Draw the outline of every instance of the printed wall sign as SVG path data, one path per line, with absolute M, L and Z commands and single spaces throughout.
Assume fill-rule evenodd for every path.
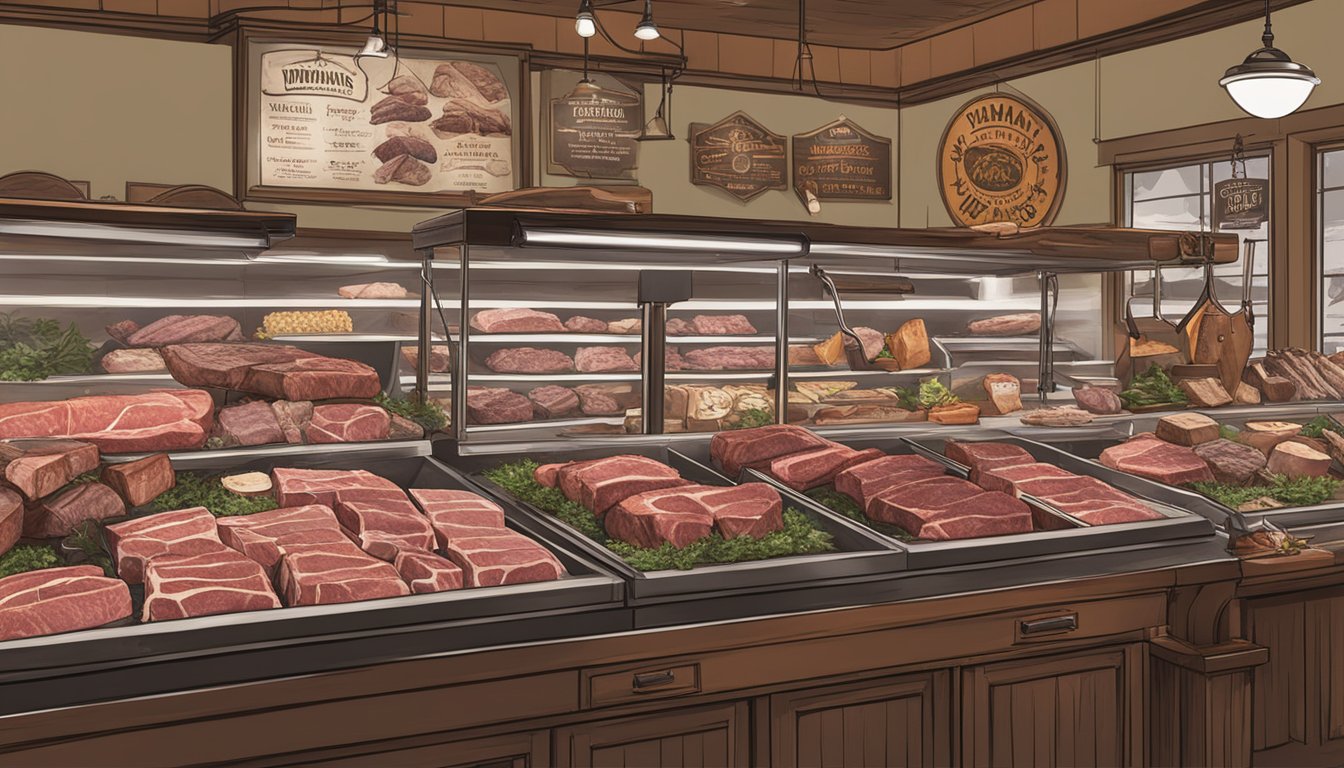
M 1214 183 L 1214 228 L 1219 231 L 1258 230 L 1269 219 L 1269 183 L 1268 179 L 1243 178 L 1233 178 Z
M 569 89 L 565 88 L 560 96 L 550 100 L 547 129 L 550 166 L 547 170 L 553 174 L 596 179 L 631 179 L 637 166 L 639 143 L 637 139 L 644 125 L 642 100 L 640 94 L 625 88 L 612 78 L 594 78 L 603 89 L 591 96 L 568 98 Z
M 978 97 L 959 109 L 947 127 L 939 147 L 938 166 L 940 192 L 952 220 L 963 227 L 996 222 L 1012 222 L 1024 228 L 1051 224 L 1062 201 L 1066 178 L 1066 161 L 1061 135 L 1049 114 L 1037 105 L 1019 96 L 997 93 Z
M 792 136 L 793 172 L 793 185 L 800 198 L 806 203 L 806 192 L 810 192 L 819 200 L 892 200 L 892 161 L 891 140 L 871 134 L 850 120 L 843 117 L 811 132 Z
M 786 189 L 788 169 L 786 144 L 783 136 L 771 132 L 745 113 L 739 111 L 712 125 L 692 124 L 690 135 L 691 178 L 694 184 L 718 187 L 745 202 L 770 189 Z

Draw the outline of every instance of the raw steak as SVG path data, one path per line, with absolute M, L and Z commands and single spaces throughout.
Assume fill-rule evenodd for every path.
M 591 373 L 600 372 L 616 372 L 639 371 L 639 366 L 633 358 L 621 347 L 579 347 L 575 353 L 574 363 L 578 371 Z
M 77 476 L 96 469 L 100 460 L 98 448 L 94 444 L 68 440 L 22 440 L 0 444 L 0 465 L 3 469 L 3 480 L 21 492 L 30 500 L 36 500 L 56 491 Z
M 99 483 L 81 483 L 58 495 L 28 509 L 24 517 L 23 536 L 29 538 L 54 538 L 67 536 L 86 520 L 103 520 L 124 515 L 127 510 L 122 500 L 114 490 Z
M 999 316 L 970 322 L 967 327 L 968 332 L 973 335 L 1007 336 L 1034 333 L 1039 330 L 1042 316 L 1038 313 L 1019 313 Z
M 456 564 L 430 551 L 420 550 L 402 549 L 395 555 L 394 566 L 402 579 L 408 586 L 413 594 L 435 593 L 463 588 L 463 573 Z
M 1079 407 L 1093 414 L 1102 415 L 1111 415 L 1120 413 L 1123 409 L 1123 403 L 1115 392 L 1102 387 L 1085 386 L 1073 388 L 1072 392 Z
M 169 458 L 166 454 L 155 454 L 135 461 L 111 465 L 105 468 L 102 474 L 103 482 L 113 488 L 130 507 L 138 507 L 151 501 L 176 485 L 176 477 Z
M 277 399 L 296 401 L 347 398 L 373 398 L 382 390 L 378 374 L 372 367 L 356 361 L 323 357 L 310 357 L 287 362 L 252 366 L 247 373 L 240 388 L 244 391 Z
M 467 412 L 469 423 L 481 425 L 524 422 L 532 420 L 534 413 L 533 402 L 523 395 L 504 388 L 478 388 L 474 387 L 467 390 Z
M 695 495 L 696 500 L 707 508 L 714 517 L 716 526 L 726 540 L 744 536 L 760 539 L 772 532 L 783 529 L 782 502 L 778 492 L 767 484 L 754 482 L 726 488 L 714 487 Z
M 654 549 L 667 542 L 679 549 L 710 535 L 714 522 L 713 516 L 686 494 L 706 487 L 693 485 L 680 488 L 655 490 L 630 497 L 607 513 L 604 524 L 607 533 L 614 538 L 639 547 Z
M 411 489 L 410 494 L 428 519 L 436 534 L 441 546 L 456 538 L 488 536 L 506 530 L 504 510 L 495 503 L 477 494 L 468 491 L 445 489 Z
M 140 325 L 134 321 L 127 319 L 104 327 L 109 337 L 123 344 L 127 343 L 130 336 L 140 329 Z
M 829 445 L 828 441 L 803 428 L 790 425 L 772 425 L 758 428 L 716 433 L 710 442 L 711 459 L 730 477 L 736 478 L 745 466 L 767 462 L 778 457 L 822 447 Z
M 696 334 L 694 325 L 690 322 L 680 318 L 670 318 L 666 321 L 665 330 L 667 336 L 687 336 Z
M 385 440 L 389 437 L 390 421 L 389 413 L 379 406 L 353 403 L 315 405 L 312 419 L 304 433 L 308 443 L 337 443 Z
M 832 445 L 810 451 L 774 458 L 767 469 L 768 474 L 795 490 L 804 491 L 832 483 L 839 472 L 852 466 L 880 458 L 883 454 L 878 448 L 858 451 L 843 445 Z
M 52 402 L 25 402 L 0 404 L 0 439 L 35 437 L 68 437 L 92 443 L 102 451 L 116 453 L 201 448 L 213 424 L 214 404 L 209 392 L 189 390 L 155 391 L 138 395 L 116 395 L 84 397 Z
M 941 476 L 945 474 L 944 466 L 930 459 L 912 454 L 880 457 L 852 465 L 835 474 L 834 485 L 836 490 L 852 499 L 862 508 L 866 507 L 867 501 L 890 487 L 915 480 Z
M 539 333 L 564 332 L 566 328 L 555 314 L 528 309 L 491 309 L 477 312 L 470 322 L 471 328 L 484 333 Z
M 19 495 L 8 489 L 0 487 L 0 556 L 12 549 L 21 536 L 25 517 L 23 500 Z
M 394 566 L 366 554 L 349 542 L 343 546 L 286 553 L 279 567 L 278 584 L 287 606 L 334 604 L 408 595 L 411 591 Z
M 144 622 L 181 619 L 194 617 L 280 608 L 281 604 L 272 587 L 270 579 L 260 565 L 235 551 L 226 549 L 197 555 L 156 557 L 145 566 L 145 599 L 141 617 Z
M 230 317 L 209 315 L 170 315 L 141 328 L 127 336 L 126 343 L 133 347 L 157 347 L 174 344 L 197 342 L 241 341 L 243 337 L 238 321 Z
M 580 407 L 582 414 L 590 416 L 616 416 L 624 414 L 624 410 L 611 393 L 599 386 L 591 385 L 581 385 L 574 390 L 580 401 Z
M 448 345 L 431 345 L 430 356 L 430 372 L 448 372 L 451 360 Z M 419 350 L 412 346 L 402 346 L 401 354 L 409 366 L 413 369 L 418 368 L 419 356 Z
M 555 463 L 539 466 L 534 472 L 534 478 L 538 484 L 550 488 L 557 488 L 559 483 L 558 478 L 559 470 L 568 463 Z
M 310 401 L 294 401 L 278 400 L 271 403 L 271 407 L 275 415 L 276 421 L 284 437 L 286 444 L 304 444 L 306 434 L 314 413 L 314 404 Z
M 980 474 L 978 484 L 985 489 L 1004 492 L 1009 494 L 1022 493 L 1037 495 L 1037 491 L 1048 493 L 1076 490 L 1080 485 L 1080 476 L 1051 464 L 1032 462 L 986 470 Z
M 399 284 L 390 282 L 374 282 L 374 283 L 343 286 L 338 289 L 338 294 L 342 297 L 349 299 L 405 299 L 408 294 L 407 290 Z M 389 159 L 379 157 L 383 161 Z M 425 162 L 434 162 L 432 159 Z
M 1194 448 L 1194 452 L 1209 465 L 1216 482 L 1233 485 L 1246 485 L 1261 470 L 1266 467 L 1267 459 L 1262 452 L 1251 446 L 1224 439 L 1204 443 Z
M 119 580 L 105 577 L 101 568 L 85 565 L 38 570 L 14 575 L 0 579 L 0 640 L 4 641 L 95 628 L 128 618 L 132 613 L 131 598 L 126 584 Z
M 204 506 L 159 513 L 105 526 L 105 536 L 121 578 L 132 585 L 142 583 L 145 565 L 151 558 L 167 555 L 195 555 L 218 551 L 226 548 L 217 532 L 214 516 Z
M 572 390 L 563 386 L 549 385 L 532 389 L 528 394 L 528 398 L 532 401 L 536 416 L 540 418 L 556 418 L 570 414 L 578 410 L 580 406 L 579 396 Z
M 981 474 L 998 468 L 1025 464 L 1036 463 L 1036 459 L 1022 447 L 1006 443 L 986 442 L 963 442 L 950 440 L 945 443 L 944 454 L 947 458 L 970 468 L 969 479 L 978 483 Z
M 276 467 L 272 472 L 276 501 L 283 507 L 293 507 L 316 504 L 332 508 L 340 501 L 376 502 L 391 499 L 405 500 L 407 496 L 399 486 L 384 478 L 365 470 L 320 470 L 284 468 Z
M 449 559 L 462 568 L 465 584 L 470 587 L 478 587 L 517 584 L 555 580 L 567 575 L 566 570 L 551 552 L 525 536 L 510 531 L 491 536 L 457 539 L 448 543 L 445 549 Z
M 262 445 L 286 441 L 271 405 L 264 401 L 254 401 L 249 403 L 223 408 L 218 413 L 216 427 L 222 438 L 225 447 Z
M 872 519 L 899 526 L 917 536 L 920 523 L 914 510 L 934 510 L 946 505 L 951 505 L 980 494 L 983 490 L 974 484 L 959 478 L 945 475 L 906 483 L 888 488 L 870 499 L 865 509 L 865 515 Z
M 248 372 L 253 366 L 291 362 L 302 359 L 316 358 L 320 356 L 289 345 L 254 343 L 228 344 L 175 344 L 159 350 L 174 380 L 188 386 L 241 390 Z
M 336 516 L 330 508 L 320 505 L 308 505 L 300 507 L 287 507 L 245 516 L 220 518 L 217 523 L 219 539 L 227 546 L 259 564 L 271 574 L 285 554 L 296 549 L 307 551 L 319 545 L 337 547 L 350 541 L 342 531 Z
M 387 438 L 393 440 L 417 440 L 425 437 L 425 429 L 418 423 L 394 413 L 388 412 L 390 421 Z
M 571 372 L 575 370 L 574 361 L 567 355 L 556 350 L 527 347 L 498 349 L 485 359 L 485 365 L 492 371 L 499 373 L 550 374 Z
M 166 370 L 166 365 L 162 356 L 158 350 L 151 348 L 114 349 L 102 357 L 99 364 L 106 373 L 113 374 L 155 372 Z
M 682 355 L 685 367 L 690 370 L 771 370 L 775 364 L 774 347 L 719 346 L 690 350 Z
M 1178 485 L 1215 479 L 1207 463 L 1196 454 L 1191 448 L 1172 444 L 1157 438 L 1150 433 L 1144 433 L 1130 439 L 1124 443 L 1105 449 L 1100 456 L 1100 462 L 1108 467 L 1173 485 Z
M 753 335 L 757 333 L 756 329 L 744 315 L 738 314 L 715 316 L 697 315 L 691 320 L 690 325 L 695 334 L 704 335 Z
M 1024 503 L 1005 494 L 984 491 L 968 481 L 950 477 L 939 477 L 891 488 L 871 500 L 866 513 L 872 519 L 898 526 L 919 538 L 931 540 L 948 540 L 1028 532 L 1032 529 L 1032 513 Z
M 985 472 L 982 476 L 982 485 L 1000 489 L 1009 494 L 1033 496 L 1088 525 L 1100 525 L 1156 519 L 1162 515 L 1133 497 L 1094 478 L 1079 476 L 1048 464 L 1035 463 L 999 468 Z
M 588 317 L 580 316 L 574 316 L 565 321 L 564 326 L 568 331 L 576 333 L 606 333 L 608 325 L 607 322 Z
M 405 549 L 432 550 L 435 546 L 435 534 L 428 519 L 408 500 L 397 499 L 372 502 L 337 502 L 335 514 L 341 525 L 364 551 L 377 558 L 390 562 L 396 559 L 398 551 Z
M 652 490 L 690 484 L 681 478 L 676 470 L 655 460 L 636 455 L 620 455 L 612 457 L 568 465 L 559 471 L 560 488 L 567 498 L 579 503 L 600 517 L 614 506 L 630 496 Z

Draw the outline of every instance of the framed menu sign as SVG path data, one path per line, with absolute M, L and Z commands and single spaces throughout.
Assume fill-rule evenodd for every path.
M 843 117 L 813 131 L 792 137 L 793 169 L 793 185 L 800 198 L 806 202 L 806 193 L 810 192 L 818 200 L 888 201 L 892 199 L 892 159 L 891 140 L 871 134 L 847 118 Z
M 718 187 L 745 203 L 768 190 L 787 189 L 787 152 L 784 137 L 770 131 L 743 112 L 739 111 L 712 125 L 692 124 L 690 132 L 691 179 L 694 184 Z
M 1214 186 L 1214 200 L 1213 213 L 1215 229 L 1219 231 L 1257 230 L 1269 219 L 1269 183 L 1268 179 L 1244 178 L 1232 178 L 1216 182 Z
M 545 133 L 549 143 L 548 172 L 559 175 L 598 179 L 631 179 L 637 166 L 639 143 L 637 139 L 644 125 L 642 100 L 639 94 L 625 87 L 614 78 L 599 76 L 593 79 L 600 89 L 588 95 L 571 95 L 572 85 L 559 89 L 560 95 L 550 99 Z M 562 85 L 555 72 L 550 72 L 552 86 Z
M 516 57 L 476 54 L 415 54 L 402 50 L 400 57 L 355 59 L 353 47 L 249 41 L 246 107 L 245 187 L 249 198 L 346 202 L 405 202 L 411 204 L 466 204 L 476 196 L 514 190 L 520 177 L 519 100 L 520 63 Z

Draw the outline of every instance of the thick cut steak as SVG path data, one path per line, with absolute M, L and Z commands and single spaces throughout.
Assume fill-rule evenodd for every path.
M 584 415 L 595 416 L 614 416 L 624 414 L 624 409 L 613 395 L 601 386 L 593 385 L 581 385 L 575 389 L 580 401 L 580 409 Z
M 1081 476 L 1050 464 L 1035 462 L 987 470 L 980 475 L 979 483 L 984 489 L 1004 492 L 1011 494 L 1022 494 L 1037 495 L 1071 491 L 1081 487 Z
M 226 549 L 217 532 L 214 516 L 204 506 L 159 513 L 106 526 L 105 531 L 107 542 L 115 560 L 118 573 L 129 584 L 138 584 L 142 582 L 145 564 L 154 557 L 169 555 L 196 555 Z
M 351 299 L 403 299 L 407 297 L 408 293 L 406 289 L 398 283 L 386 282 L 374 282 L 374 283 L 343 286 L 338 289 L 338 293 L 341 297 Z M 382 162 L 391 158 L 390 154 L 388 157 L 379 157 Z M 427 159 L 424 161 L 432 163 L 435 159 Z M 430 151 L 434 151 L 431 145 Z
M 101 520 L 125 515 L 126 508 L 120 496 L 108 486 L 97 483 L 82 483 L 36 506 L 30 507 L 24 517 L 23 535 L 28 538 L 48 538 L 63 537 L 71 533 L 85 520 Z
M 936 461 L 913 454 L 903 454 L 877 458 L 852 465 L 837 473 L 834 480 L 836 490 L 852 499 L 863 509 L 868 501 L 885 489 L 904 482 L 941 476 L 945 474 L 945 468 Z
M 106 373 L 115 374 L 155 372 L 166 370 L 166 365 L 162 356 L 158 350 L 151 348 L 132 348 L 111 350 L 100 359 L 99 364 Z
M 831 483 L 839 472 L 849 467 L 879 458 L 884 454 L 878 449 L 868 449 L 860 451 L 838 444 L 772 459 L 766 472 L 794 490 L 804 491 Z
M 311 401 L 291 401 L 279 400 L 270 404 L 286 442 L 290 444 L 304 444 L 306 432 L 313 417 L 315 407 Z
M 348 542 L 343 546 L 333 545 L 287 553 L 279 567 L 278 584 L 287 606 L 295 606 L 343 603 L 408 595 L 411 591 L 394 566 L 366 554 L 353 544 Z
M 430 551 L 421 550 L 401 549 L 396 555 L 394 566 L 413 594 L 426 594 L 460 589 L 464 586 L 463 571 L 454 563 Z
M 566 387 L 551 385 L 531 389 L 528 395 L 534 406 L 534 413 L 540 418 L 556 418 L 570 414 L 578 410 L 580 406 L 579 396 L 572 390 Z
M 824 447 L 831 443 L 803 428 L 790 425 L 774 425 L 758 428 L 716 433 L 710 442 L 711 459 L 731 478 L 737 477 L 743 468 L 749 465 L 762 464 L 778 457 Z
M 499 373 L 526 374 L 551 374 L 571 372 L 575 370 L 574 360 L 567 355 L 556 350 L 530 347 L 500 348 L 485 358 L 485 365 L 492 371 Z
M 774 489 L 763 483 L 747 483 L 736 487 L 692 485 L 642 493 L 627 499 L 607 514 L 605 525 L 610 535 L 637 546 L 655 548 L 668 541 L 679 549 L 708 535 L 715 526 L 726 540 L 746 536 L 758 539 L 783 528 L 782 501 Z
M 107 466 L 102 473 L 103 482 L 113 488 L 130 507 L 138 507 L 151 501 L 176 486 L 176 477 L 168 455 L 159 453 L 135 461 Z
M 39 437 L 66 437 L 92 443 L 102 451 L 116 453 L 201 448 L 213 426 L 214 404 L 209 392 L 189 390 L 156 391 L 138 395 L 116 395 L 84 397 L 52 402 L 25 402 L 0 404 L 0 439 Z
M 757 333 L 756 329 L 744 315 L 738 314 L 714 316 L 697 315 L 690 322 L 691 330 L 697 335 L 753 335 Z
M 161 556 L 150 560 L 145 569 L 145 600 L 142 611 L 142 621 L 148 622 L 280 608 L 281 604 L 272 587 L 270 578 L 259 564 L 232 550 L 221 550 L 192 556 Z
M 982 473 L 1003 467 L 1034 463 L 1036 459 L 1022 447 L 1006 443 L 988 442 L 966 442 L 949 440 L 945 443 L 944 454 L 947 458 L 968 467 L 970 471 L 969 480 L 977 483 Z
M 230 317 L 209 315 L 170 315 L 141 328 L 130 334 L 125 340 L 128 345 L 134 347 L 154 347 L 193 342 L 210 342 L 241 341 L 243 337 L 238 321 Z
M 1039 330 L 1041 323 L 1041 313 L 1021 313 L 1004 315 L 973 321 L 968 324 L 967 329 L 971 335 L 1003 336 L 1033 333 Z
M 1174 485 L 1203 481 L 1212 481 L 1214 477 L 1207 463 L 1195 453 L 1192 448 L 1176 445 L 1157 438 L 1150 433 L 1144 433 L 1118 445 L 1105 449 L 1100 456 L 1100 462 L 1107 467 Z
M 469 388 L 467 395 L 467 412 L 469 423 L 482 425 L 523 422 L 532 420 L 534 413 L 533 402 L 523 395 L 504 388 Z
M 866 513 L 872 519 L 898 526 L 919 538 L 931 540 L 949 540 L 1030 532 L 1032 528 L 1032 513 L 1025 503 L 1006 494 L 984 491 L 973 483 L 953 477 L 941 477 L 906 484 L 888 489 L 872 499 Z
M 491 536 L 471 538 L 459 538 L 448 543 L 445 549 L 449 559 L 462 569 L 465 584 L 470 587 L 496 586 L 556 580 L 566 575 L 566 570 L 550 551 L 523 535 L 509 531 Z
M 395 440 L 417 440 L 425 437 L 425 429 L 418 423 L 397 414 L 388 412 L 390 421 L 386 439 Z
M 1259 472 L 1266 467 L 1267 461 L 1266 456 L 1259 450 L 1251 446 L 1225 439 L 1221 439 L 1204 443 L 1194 448 L 1194 452 L 1208 464 L 1217 482 L 1232 485 L 1245 485 Z
M 981 485 L 987 488 L 995 488 L 1012 495 L 1027 495 L 1032 496 L 1090 526 L 1159 519 L 1162 515 L 1133 497 L 1094 478 L 1076 475 L 1048 464 L 1034 463 L 999 468 L 985 472 L 981 477 Z
M 174 380 L 187 386 L 207 387 L 240 390 L 248 371 L 254 366 L 289 362 L 320 356 L 292 346 L 277 344 L 251 343 L 225 344 L 221 343 L 176 344 L 164 348 L 160 351 Z
M 536 482 L 544 487 L 551 488 L 555 488 L 559 487 L 559 480 L 558 476 L 560 469 L 570 462 L 541 465 L 532 473 Z
M 1123 409 L 1123 404 L 1118 395 L 1109 389 L 1102 387 L 1085 386 L 1072 388 L 1072 392 L 1079 407 L 1093 414 L 1102 415 L 1111 415 L 1120 413 Z
M 774 348 L 769 346 L 752 347 L 742 346 L 722 346 L 696 349 L 682 353 L 682 357 L 686 370 L 767 370 L 773 368 L 775 363 Z
M 286 442 L 271 405 L 264 401 L 255 401 L 244 404 L 222 408 L 217 414 L 217 430 L 222 438 L 225 447 L 252 446 Z
M 93 628 L 128 618 L 132 613 L 131 598 L 126 584 L 119 580 L 105 577 L 101 568 L 85 565 L 38 570 L 14 575 L 0 579 L 0 640 L 12 640 Z
M 365 470 L 321 470 L 282 468 L 272 469 L 272 476 L 277 502 L 283 507 L 317 504 L 333 508 L 339 501 L 353 501 L 374 502 L 391 499 L 405 500 L 407 496 L 401 488 L 389 480 Z
M 578 371 L 591 373 L 602 372 L 626 372 L 639 370 L 639 364 L 622 348 L 605 346 L 607 347 L 579 347 L 575 353 L 574 364 Z
M 0 556 L 12 549 L 22 534 L 25 516 L 23 500 L 18 494 L 6 488 L 0 487 Z
M 504 510 L 495 503 L 477 494 L 468 491 L 445 489 L 411 489 L 410 494 L 429 521 L 436 534 L 438 542 L 443 545 L 456 538 L 468 538 L 492 535 L 497 532 L 506 530 Z
M 218 522 L 218 536 L 223 543 L 261 565 L 271 574 L 286 553 L 298 549 L 307 550 L 324 546 L 338 547 L 349 542 L 331 508 L 320 505 L 282 508 L 245 516 L 221 518 Z
M 561 469 L 559 473 L 560 487 L 568 499 L 579 503 L 600 517 L 616 504 L 637 493 L 688 484 L 675 469 L 649 458 L 632 455 L 622 455 L 608 458 L 574 464 Z
M 338 502 L 335 510 L 336 516 L 342 526 L 366 553 L 392 563 L 401 549 L 432 550 L 435 546 L 435 534 L 428 519 L 408 500 L 397 499 L 374 502 Z
M 372 367 L 353 360 L 322 357 L 310 357 L 287 362 L 252 366 L 247 373 L 240 388 L 244 391 L 282 400 L 316 400 L 346 398 L 373 398 L 382 390 L 378 374 Z
M 589 317 L 581 316 L 574 316 L 565 321 L 564 326 L 569 332 L 578 333 L 606 333 L 608 326 L 607 322 Z
M 344 403 L 314 406 L 312 418 L 305 432 L 308 443 L 335 443 L 385 440 L 389 437 L 391 421 L 389 413 L 378 405 Z
M 540 333 L 565 332 L 566 328 L 555 314 L 528 309 L 492 309 L 481 311 L 475 314 L 470 322 L 471 328 L 484 333 Z
M 77 476 L 96 469 L 100 460 L 99 448 L 91 443 L 54 439 L 50 440 L 25 440 L 0 444 L 0 465 L 3 469 L 3 481 L 22 492 L 29 500 L 37 500 L 54 492 Z

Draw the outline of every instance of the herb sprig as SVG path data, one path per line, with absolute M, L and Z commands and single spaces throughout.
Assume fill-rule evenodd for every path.
M 272 496 L 244 497 L 226 490 L 217 477 L 205 477 L 189 472 L 178 472 L 175 487 L 156 498 L 151 504 L 156 511 L 166 511 L 198 507 L 204 507 L 217 517 L 244 516 L 275 509 L 278 505 Z

